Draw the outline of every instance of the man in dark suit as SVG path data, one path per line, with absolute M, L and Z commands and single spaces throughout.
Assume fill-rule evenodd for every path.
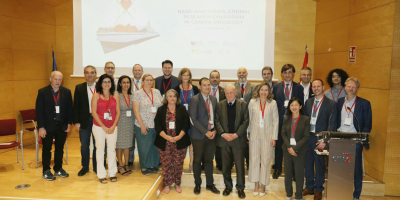
M 314 194 L 314 200 L 322 200 L 322 192 L 324 189 L 323 185 L 325 181 L 325 156 L 319 155 L 313 150 L 317 149 L 321 149 L 319 150 L 327 149 L 325 143 L 318 140 L 316 134 L 317 134 L 323 131 L 334 131 L 336 126 L 336 119 L 337 115 L 336 108 L 336 103 L 332 100 L 325 97 L 324 92 L 324 85 L 322 79 L 317 79 L 312 82 L 312 89 L 315 97 L 310 98 L 306 101 L 304 109 L 305 110 L 304 114 L 310 118 L 310 134 L 308 142 L 308 149 L 306 155 L 305 172 L 306 184 L 306 188 L 302 191 L 303 196 L 308 195 Z M 315 166 L 315 177 L 314 174 L 314 164 Z
M 52 71 L 50 78 L 50 85 L 43 88 L 39 89 L 36 104 L 36 111 L 37 123 L 39 130 L 39 135 L 42 139 L 42 143 L 43 147 L 42 152 L 43 178 L 47 180 L 56 180 L 55 176 L 68 177 L 70 175 L 62 168 L 63 156 L 63 150 L 67 135 L 70 130 L 72 122 L 72 96 L 70 90 L 61 86 L 63 76 L 61 72 L 57 71 Z M 53 142 L 54 137 L 55 150 L 54 157 L 54 164 L 55 177 L 51 172 L 50 169 L 51 150 Z
M 81 144 L 81 161 L 82 169 L 78 172 L 78 176 L 83 176 L 89 171 L 90 153 L 90 138 L 94 139 L 93 140 L 93 148 L 92 159 L 93 171 L 97 172 L 96 152 L 95 139 L 92 134 L 93 118 L 91 114 L 91 100 L 93 96 L 96 92 L 95 85 L 95 81 L 97 73 L 94 66 L 89 65 L 84 68 L 84 74 L 86 82 L 76 85 L 74 96 L 74 106 L 73 121 L 75 128 L 79 133 L 79 136 Z
M 240 69 L 239 67 L 237 74 L 238 80 L 239 81 L 234 83 L 234 84 L 236 91 L 236 97 L 240 99 L 245 101 L 248 105 L 253 96 L 257 85 L 253 83 L 247 81 L 247 75 L 248 77 L 247 69 L 243 67 L 241 67 Z M 249 167 L 249 147 L 247 143 L 247 147 L 245 149 L 245 154 L 246 164 L 247 170 Z
M 208 78 L 200 78 L 199 85 L 200 93 L 192 97 L 192 98 L 189 104 L 189 114 L 191 121 L 191 134 L 190 134 L 192 142 L 194 155 L 193 168 L 195 183 L 194 194 L 198 195 L 201 191 L 201 185 L 202 181 L 201 176 L 201 162 L 203 158 L 204 169 L 206 177 L 206 189 L 211 191 L 217 195 L 221 192 L 215 187 L 213 177 L 213 160 L 216 146 L 215 139 L 216 131 L 214 127 L 215 119 L 214 121 L 215 112 L 217 105 L 217 101 L 215 97 L 210 95 L 210 82 Z
M 244 157 L 244 151 L 247 145 L 247 129 L 249 122 L 249 115 L 247 105 L 245 101 L 236 98 L 236 93 L 235 86 L 230 84 L 226 86 L 225 93 L 226 99 L 219 102 L 217 106 L 215 121 L 217 133 L 217 144 L 221 149 L 223 165 L 223 172 L 224 182 L 226 187 L 222 194 L 227 197 L 232 191 L 233 185 L 231 176 L 232 162 L 235 161 L 236 165 L 237 182 L 236 187 L 238 191 L 238 196 L 241 200 L 246 197 L 244 192 L 245 184 Z
M 177 77 L 173 76 L 172 73 L 173 69 L 173 65 L 172 61 L 168 60 L 166 60 L 162 62 L 162 67 L 163 75 L 156 78 L 155 81 L 155 88 L 159 90 L 162 96 L 164 97 L 165 92 L 172 88 L 174 88 L 180 84 L 180 82 Z
M 304 97 L 304 102 L 308 101 L 306 100 L 313 97 L 314 97 L 314 93 L 313 93 L 311 79 L 312 75 L 312 71 L 311 68 L 307 67 L 305 67 L 301 69 L 301 80 L 300 84 L 303 86 L 304 90 L 303 89 Z
M 279 131 L 282 131 L 282 126 L 283 118 L 286 113 L 287 107 L 289 101 L 292 97 L 296 97 L 303 101 L 304 97 L 303 92 L 303 87 L 293 81 L 295 70 L 294 66 L 291 64 L 285 64 L 281 70 L 283 81 L 274 85 L 273 90 L 274 99 L 277 103 L 279 116 Z M 282 141 L 281 133 L 278 134 L 278 139 L 276 143 L 277 148 L 275 148 L 275 163 L 273 167 L 274 171 L 273 178 L 276 179 L 281 175 L 282 169 L 283 152 L 281 148 L 283 140 Z M 304 104 L 304 100 L 302 103 Z
M 345 83 L 345 87 L 346 97 L 339 98 L 336 106 L 337 106 L 338 115 L 337 122 L 338 131 L 343 132 L 361 132 L 370 133 L 372 126 L 372 116 L 371 105 L 369 101 L 360 97 L 356 95 L 360 86 L 360 83 L 358 79 L 353 77 L 349 77 Z M 362 182 L 363 178 L 362 171 L 362 159 L 363 145 L 369 150 L 369 141 L 367 137 L 367 141 L 357 143 L 356 146 L 355 171 L 354 174 L 354 188 L 353 199 L 358 200 L 362 190 Z
M 224 88 L 220 86 L 219 87 L 220 81 L 220 75 L 219 71 L 215 70 L 213 70 L 210 74 L 209 76 L 211 84 L 211 90 L 210 94 L 215 97 L 217 98 L 217 102 L 219 102 L 225 99 L 226 99 L 225 94 Z M 215 155 L 216 166 L 218 170 L 222 171 L 222 162 L 221 151 L 220 147 L 217 146 L 216 148 Z
M 273 90 L 274 82 L 272 81 L 273 75 L 273 71 L 271 67 L 267 66 L 265 66 L 262 70 L 262 77 L 264 81 L 265 82 L 258 85 L 257 86 L 255 90 L 256 91 L 258 90 L 258 86 L 259 87 L 265 83 L 269 84 L 270 87 L 273 92 Z

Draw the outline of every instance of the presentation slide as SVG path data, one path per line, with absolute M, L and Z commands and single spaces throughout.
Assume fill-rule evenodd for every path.
M 191 69 L 194 78 L 208 77 L 211 70 L 216 69 L 221 72 L 221 79 L 237 79 L 236 73 L 239 67 L 246 67 L 249 72 L 249 80 L 261 80 L 261 69 L 265 66 L 274 66 L 275 4 L 275 0 L 205 0 L 199 1 L 187 0 L 74 0 L 74 76 L 83 76 L 83 66 L 92 65 L 96 67 L 99 75 L 103 73 L 105 63 L 110 60 L 116 64 L 116 72 L 115 76 L 128 75 L 132 76 L 132 68 L 134 64 L 142 64 L 145 73 L 151 73 L 154 77 L 162 75 L 161 66 L 162 61 L 169 59 L 174 63 L 174 75 L 178 74 L 180 69 L 185 67 Z

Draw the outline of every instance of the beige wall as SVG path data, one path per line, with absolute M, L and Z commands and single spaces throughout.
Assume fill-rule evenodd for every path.
M 394 98 L 399 96 L 394 89 L 393 83 L 395 77 L 399 77 L 399 71 L 394 69 L 394 31 L 395 7 L 400 3 L 393 0 L 383 0 L 379 1 L 373 0 L 319 0 L 317 4 L 315 38 L 315 77 L 325 78 L 329 71 L 336 68 L 341 68 L 347 71 L 350 76 L 354 76 L 360 79 L 361 85 L 358 95 L 370 101 L 372 106 L 373 118 L 373 128 L 370 134 L 371 150 L 364 150 L 366 173 L 377 179 L 386 183 L 386 195 L 400 195 L 399 187 L 400 167 L 394 146 L 388 144 L 399 144 L 399 123 L 393 123 L 394 119 L 390 113 L 396 112 L 399 116 L 398 106 L 394 104 Z M 347 63 L 349 46 L 357 46 L 357 58 L 356 63 L 352 64 Z M 389 122 L 396 128 L 390 128 Z M 393 163 L 397 157 L 397 164 Z M 397 110 L 393 109 L 397 106 Z

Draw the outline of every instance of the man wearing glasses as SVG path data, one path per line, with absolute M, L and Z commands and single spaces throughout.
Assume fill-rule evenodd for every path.
M 326 91 L 325 91 L 324 95 L 328 98 L 336 102 L 338 101 L 338 99 L 346 96 L 346 92 L 344 90 L 345 81 L 346 81 L 349 76 L 348 76 L 347 72 L 341 69 L 334 69 L 329 73 L 326 80 L 330 86 L 330 89 Z
M 115 71 L 115 64 L 113 62 L 109 61 L 107 62 L 106 63 L 104 69 L 105 74 L 107 74 L 111 76 L 112 78 L 113 76 L 114 83 L 117 87 L 118 79 L 114 77 Z

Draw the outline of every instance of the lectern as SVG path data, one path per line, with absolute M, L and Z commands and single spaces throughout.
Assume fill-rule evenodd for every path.
M 353 199 L 354 183 L 354 172 L 356 149 L 356 143 L 359 142 L 366 141 L 369 133 L 352 132 L 338 132 L 324 131 L 317 134 L 316 133 L 318 140 L 329 143 L 329 152 L 319 152 L 316 150 L 317 154 L 324 155 L 329 155 L 329 164 L 327 189 L 326 192 L 327 192 L 326 196 L 327 200 Z

